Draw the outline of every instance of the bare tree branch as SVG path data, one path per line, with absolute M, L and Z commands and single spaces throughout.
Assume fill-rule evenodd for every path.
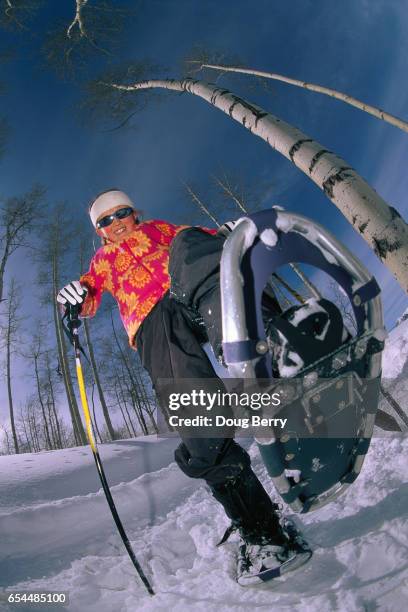
M 76 12 L 75 17 L 67 29 L 66 33 L 68 38 L 72 38 L 72 32 L 76 25 L 79 27 L 80 37 L 87 36 L 84 24 L 83 17 L 83 7 L 87 4 L 88 0 L 76 0 Z
M 47 63 L 63 78 L 72 78 L 78 73 L 85 69 L 89 60 L 96 55 L 113 56 L 126 20 L 134 11 L 119 6 L 114 2 L 110 0 L 97 1 L 93 0 L 74 0 L 75 12 L 72 19 L 69 23 L 61 22 L 47 37 L 42 50 Z
M 212 177 L 216 183 L 221 189 L 223 193 L 229 197 L 244 214 L 248 214 L 250 208 L 246 205 L 244 195 L 238 195 L 232 185 L 228 177 L 224 172 L 223 179 L 216 176 Z M 290 263 L 289 266 L 301 280 L 310 292 L 312 296 L 319 298 L 321 297 L 320 293 L 313 283 L 310 280 L 303 272 L 297 264 Z M 292 288 L 282 277 L 275 274 L 275 278 L 284 286 L 287 291 L 301 303 L 304 303 L 305 298 Z
M 43 0 L 0 0 L 0 26 L 6 29 L 29 30 L 28 23 L 32 20 L 36 13 L 43 3 Z
M 339 100 L 359 109 L 400 129 L 408 133 L 408 122 L 401 119 L 379 108 L 363 102 L 349 95 L 336 90 L 319 85 L 295 79 L 275 73 L 236 66 L 213 63 L 203 63 L 199 60 L 190 60 L 197 66 L 196 71 L 203 69 L 210 69 L 220 71 L 222 75 L 229 73 L 245 74 L 268 79 L 279 81 L 309 90 L 315 92 L 320 93 Z
M 214 223 L 219 228 L 220 224 L 216 218 L 205 205 L 202 201 L 193 190 L 191 186 L 183 181 L 184 185 L 193 202 L 198 206 L 202 213 L 208 216 Z
M 3 289 L 5 270 L 11 255 L 23 244 L 25 239 L 33 228 L 33 218 L 39 215 L 40 206 L 43 201 L 45 193 L 45 189 L 39 185 L 35 185 L 28 193 L 21 197 L 8 198 L 0 210 L 0 301 L 3 296 Z

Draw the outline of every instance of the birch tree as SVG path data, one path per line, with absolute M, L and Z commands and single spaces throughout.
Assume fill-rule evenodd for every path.
M 47 404 L 50 415 L 50 421 L 54 423 L 55 433 L 56 441 L 57 439 L 58 448 L 62 448 L 67 445 L 67 441 L 65 432 L 65 428 L 56 406 L 56 393 L 58 386 L 56 379 L 55 372 L 52 371 L 51 364 L 51 357 L 52 351 L 49 349 L 44 352 L 43 358 L 44 356 L 43 362 L 45 382 L 44 384 L 47 392 Z
M 31 453 L 32 451 L 32 442 L 31 437 L 29 432 L 27 419 L 25 414 L 23 408 L 20 409 L 19 421 L 21 425 L 22 431 L 24 435 L 25 442 L 23 443 L 27 452 Z
M 386 203 L 357 173 L 349 164 L 303 132 L 254 104 L 221 87 L 201 81 L 188 78 L 180 80 L 170 79 L 159 79 L 134 82 L 120 82 L 101 78 L 89 86 L 88 109 L 91 103 L 98 104 L 117 116 L 123 106 L 124 96 L 134 97 L 138 92 L 157 88 L 196 95 L 225 113 L 288 159 L 319 187 L 338 208 L 374 251 L 381 262 L 388 267 L 404 290 L 408 292 L 408 226 L 396 209 Z
M 124 360 L 123 362 L 124 350 L 122 346 L 118 349 L 119 338 L 110 336 L 104 339 L 101 354 L 101 360 L 100 375 L 103 377 L 105 393 L 110 399 L 110 405 L 114 410 L 118 409 L 122 417 L 127 435 L 133 437 L 137 437 L 137 426 L 134 422 L 135 417 L 140 422 L 134 410 L 131 396 L 132 386 L 129 380 L 129 376 L 125 370 Z
M 111 309 L 111 325 L 116 345 L 120 355 L 122 364 L 127 374 L 127 388 L 133 407 L 141 428 L 144 435 L 148 435 L 148 428 L 143 414 L 143 410 L 140 401 L 138 390 L 138 384 L 131 366 L 118 337 L 113 320 L 113 312 Z
M 37 321 L 35 325 L 35 330 L 30 347 L 29 353 L 25 355 L 26 359 L 31 362 L 33 375 L 35 382 L 36 395 L 33 397 L 33 403 L 38 406 L 40 415 L 42 432 L 43 448 L 47 449 L 63 448 L 62 428 L 55 400 L 55 384 L 54 377 L 51 371 L 50 358 L 50 349 L 45 347 L 46 333 L 46 328 L 43 322 Z
M 282 82 L 334 98 L 354 107 L 396 127 L 403 131 L 408 132 L 408 122 L 401 119 L 379 108 L 361 101 L 349 95 L 334 89 L 300 80 L 285 76 L 280 74 L 243 67 L 212 63 L 197 59 L 190 62 L 197 65 L 196 72 L 206 69 L 216 71 L 222 74 L 228 73 L 243 74 Z
M 4 455 L 3 454 L 7 455 L 12 454 L 10 442 L 10 437 L 6 426 L 0 424 L 0 440 L 2 444 L 0 448 L 0 455 Z

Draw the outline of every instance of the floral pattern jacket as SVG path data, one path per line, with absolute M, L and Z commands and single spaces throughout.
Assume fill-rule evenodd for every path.
M 114 297 L 118 304 L 121 318 L 129 338 L 129 343 L 134 349 L 136 332 L 145 318 L 170 287 L 168 268 L 170 245 L 177 233 L 190 226 L 182 225 L 174 225 L 168 222 L 159 220 L 149 220 L 139 224 L 131 235 L 119 243 L 110 243 L 101 247 L 92 258 L 88 272 L 81 276 L 80 281 L 89 290 L 81 312 L 81 317 L 90 317 L 94 316 L 100 304 L 103 292 L 107 291 Z M 211 234 L 217 231 L 203 228 Z

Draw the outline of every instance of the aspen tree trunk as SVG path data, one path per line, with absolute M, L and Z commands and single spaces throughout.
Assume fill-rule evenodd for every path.
M 28 448 L 28 452 L 32 452 L 32 448 L 29 436 L 28 435 L 26 421 L 26 419 L 22 414 L 21 418 L 21 422 L 23 427 L 24 433 L 26 439 L 26 443 Z
M 92 403 L 93 425 L 95 427 L 96 433 L 99 438 L 100 443 L 102 444 L 103 442 L 101 434 L 99 430 L 99 429 L 96 417 L 95 408 L 95 404 L 92 395 Z
M 55 426 L 53 421 L 53 417 L 51 405 L 51 400 L 49 395 L 47 398 L 47 404 L 46 402 L 50 428 L 52 441 L 52 448 L 55 449 L 59 448 L 59 447 Z
M 149 406 L 148 410 L 147 408 L 147 413 L 151 424 L 155 433 L 157 433 L 159 432 L 158 427 L 156 420 L 154 416 L 154 409 L 153 409 Z
M 143 435 L 148 435 L 148 430 L 142 411 L 140 407 L 136 402 L 134 388 L 134 387 L 132 382 L 132 386 L 129 390 L 132 405 L 142 431 Z
M 122 362 L 121 367 L 122 373 L 122 377 L 119 381 L 120 388 L 122 400 L 130 423 L 135 436 L 137 436 L 137 431 L 134 426 L 133 421 L 128 409 L 128 404 L 126 398 L 130 396 L 131 403 L 139 425 L 141 432 L 145 435 L 145 430 L 143 427 L 143 423 L 140 417 L 140 415 L 136 408 L 132 392 L 132 383 L 130 383 L 130 387 L 126 382 L 128 377 L 126 377 L 124 369 L 124 365 Z M 122 381 L 125 385 L 125 389 L 123 388 Z
M 36 449 L 35 447 L 35 443 L 33 430 L 31 417 L 30 412 L 30 408 L 28 408 L 27 411 L 27 421 L 30 435 L 30 439 L 33 449 L 34 453 Z
M 66 344 L 64 338 L 56 300 L 53 298 L 53 308 L 54 322 L 56 334 L 59 361 L 60 363 L 71 417 L 75 439 L 78 444 L 85 445 L 87 444 L 86 436 L 81 419 L 73 387 L 71 375 L 68 362 Z M 53 296 L 57 294 L 58 290 L 58 273 L 57 266 L 56 255 L 54 252 L 52 261 L 53 279 Z
M 121 412 L 123 420 L 125 424 L 127 430 L 130 437 L 132 437 L 132 431 L 131 431 L 127 420 L 125 416 L 121 401 L 119 395 L 117 387 L 117 384 L 115 384 L 115 393 L 117 401 L 117 403 Z M 130 417 L 129 420 L 132 426 L 134 437 L 136 433 L 133 428 L 133 424 L 131 422 Z
M 120 395 L 121 400 L 128 419 L 128 421 L 133 432 L 134 437 L 138 436 L 137 435 L 137 432 L 133 423 L 133 421 L 129 412 L 128 408 L 128 404 L 127 404 L 125 391 L 123 387 L 122 381 L 124 380 L 124 369 L 123 364 L 121 365 L 122 371 L 122 379 L 118 376 L 117 378 L 119 387 Z M 140 419 L 138 419 L 139 424 L 141 427 Z
M 303 81 L 267 71 L 263 71 L 247 68 L 222 65 L 206 64 L 202 63 L 200 68 L 207 68 L 217 70 L 223 72 L 231 72 L 251 75 L 278 81 L 293 85 L 311 91 L 323 94 L 342 101 L 394 126 L 408 133 L 408 123 L 393 115 L 381 109 L 363 102 L 349 95 L 336 90 L 319 85 Z
M 115 432 L 111 421 L 102 386 L 100 380 L 98 369 L 95 358 L 93 347 L 91 340 L 90 332 L 89 327 L 89 323 L 86 319 L 83 320 L 85 335 L 92 372 L 97 388 L 100 401 L 105 421 L 109 435 L 111 440 L 115 440 L 117 437 Z
M 19 454 L 19 444 L 15 424 L 13 399 L 11 381 L 11 351 L 10 343 L 11 341 L 9 328 L 7 332 L 6 347 L 6 366 L 7 388 L 9 408 L 10 421 L 12 433 L 15 452 L 17 454 Z M 9 324 L 10 326 L 10 319 Z
M 9 250 L 10 252 L 8 236 L 6 236 L 6 242 L 4 250 L 2 256 L 0 264 L 0 303 L 3 299 L 4 283 L 4 279 L 6 264 L 8 260 L 9 256 Z
M 31 421 L 33 436 L 34 444 L 36 452 L 39 452 L 41 449 L 38 436 L 38 430 L 35 415 L 34 410 L 32 410 L 31 417 Z
M 38 398 L 40 405 L 43 418 L 43 424 L 46 442 L 47 449 L 51 449 L 52 445 L 45 411 L 45 408 L 41 391 L 39 376 L 38 367 L 38 355 L 37 352 L 34 356 L 34 365 Z
M 5 429 L 6 442 L 7 446 L 7 454 L 11 454 L 11 449 L 9 440 L 9 436 L 7 430 Z
M 7 389 L 9 409 L 10 421 L 14 446 L 15 453 L 19 455 L 19 443 L 15 423 L 13 398 L 11 380 L 11 348 L 13 333 L 15 330 L 15 323 L 16 325 L 14 308 L 16 307 L 16 301 L 14 280 L 12 281 L 10 287 L 7 306 L 7 318 L 6 341 L 6 369 Z
M 136 404 L 137 388 L 137 384 L 132 374 L 132 372 L 127 360 L 126 356 L 123 351 L 118 338 L 117 335 L 113 320 L 112 311 L 111 314 L 111 323 L 116 344 L 119 350 L 121 356 L 122 362 L 127 372 L 131 386 L 130 391 L 130 395 L 133 407 L 143 431 L 144 435 L 148 435 L 148 431 L 142 412 L 141 408 Z
M 49 388 L 50 397 L 52 409 L 53 413 L 57 432 L 58 446 L 59 448 L 63 448 L 63 442 L 61 434 L 61 430 L 60 426 L 59 419 L 56 408 L 54 391 L 51 376 L 51 370 L 49 360 L 49 356 L 47 352 L 45 359 L 46 361 L 47 377 Z
M 157 88 L 190 93 L 202 98 L 240 123 L 252 133 L 258 136 L 289 160 L 312 180 L 338 208 L 374 251 L 378 258 L 388 267 L 403 289 L 408 292 L 408 226 L 397 210 L 387 204 L 357 173 L 349 164 L 322 145 L 298 129 L 222 87 L 192 79 L 174 80 L 148 80 L 129 85 L 99 82 L 99 85 L 122 91 L 134 92 L 138 90 Z
M 134 368 L 135 378 L 137 386 L 139 393 L 139 397 L 141 402 L 140 409 L 143 409 L 147 414 L 155 432 L 158 433 L 158 429 L 157 424 L 154 417 L 154 409 L 151 408 L 150 402 L 146 392 L 145 385 L 143 381 L 142 377 L 138 369 Z

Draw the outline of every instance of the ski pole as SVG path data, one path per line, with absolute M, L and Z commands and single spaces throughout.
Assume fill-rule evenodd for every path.
M 119 516 L 109 487 L 98 450 L 96 441 L 93 434 L 91 418 L 86 393 L 84 380 L 80 357 L 81 349 L 79 338 L 78 329 L 81 324 L 78 318 L 80 308 L 76 305 L 68 305 L 65 314 L 68 318 L 68 327 L 70 339 L 73 345 L 75 353 L 76 370 L 82 407 L 85 418 L 87 435 L 105 495 L 114 520 L 122 540 L 130 558 L 138 574 L 150 595 L 155 595 L 152 587 L 136 557 Z

